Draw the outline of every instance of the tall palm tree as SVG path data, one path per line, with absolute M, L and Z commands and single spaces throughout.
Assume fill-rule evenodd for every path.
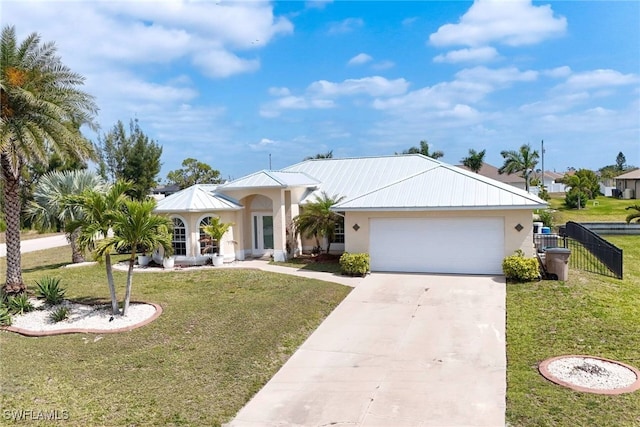
M 80 220 L 83 215 L 83 210 L 76 205 L 68 203 L 68 197 L 78 195 L 88 190 L 101 191 L 104 187 L 104 182 L 96 173 L 85 170 L 74 170 L 72 171 L 54 171 L 42 176 L 37 183 L 33 194 L 34 200 L 26 207 L 26 213 L 31 216 L 35 224 L 44 229 L 63 228 L 70 222 Z M 77 242 L 81 229 L 77 228 L 67 233 L 67 239 L 70 243 L 72 252 L 72 263 L 84 262 L 83 251 L 78 247 Z
M 68 203 L 76 205 L 83 211 L 82 217 L 67 224 L 67 231 L 72 232 L 80 230 L 77 241 L 81 250 L 96 250 L 98 242 L 107 237 L 113 224 L 114 213 L 122 209 L 129 198 L 126 194 L 132 187 L 131 183 L 119 180 L 104 191 L 89 190 L 78 196 L 73 196 L 68 199 Z M 112 306 L 112 314 L 119 314 L 118 304 L 112 270 L 111 254 L 109 250 L 104 250 L 100 256 L 104 258 L 107 279 Z
M 444 152 L 439 150 L 430 153 L 430 146 L 426 140 L 421 140 L 418 147 L 411 147 L 408 149 L 403 151 L 401 154 L 421 154 L 427 157 L 430 157 L 434 159 L 438 159 L 444 156 Z
M 518 151 L 512 150 L 507 150 L 501 151 L 501 155 L 505 160 L 503 166 L 497 171 L 501 174 L 518 174 L 526 180 L 526 191 L 529 191 L 529 178 L 538 162 L 539 156 L 537 151 L 532 151 L 529 144 L 523 144 Z
M 316 247 L 321 247 L 320 242 L 320 238 L 327 237 L 328 243 L 326 253 L 329 253 L 331 242 L 335 236 L 335 230 L 337 225 L 343 218 L 330 208 L 344 199 L 344 197 L 333 196 L 329 196 L 326 192 L 322 192 L 320 196 L 316 196 L 316 200 L 305 205 L 301 213 L 293 219 L 294 233 L 303 235 L 307 238 L 315 238 L 316 242 Z
M 93 117 L 97 110 L 93 97 L 78 89 L 84 82 L 84 78 L 64 65 L 56 54 L 56 46 L 52 43 L 41 43 L 39 35 L 33 33 L 19 44 L 16 39 L 15 27 L 5 26 L 0 37 L 0 169 L 3 182 L 5 219 L 6 223 L 7 269 L 4 291 L 17 294 L 25 289 L 22 277 L 20 250 L 21 175 L 25 166 L 38 162 L 46 164 L 49 151 L 79 159 L 91 158 L 94 146 L 79 133 L 79 125 L 86 124 L 93 125 Z
M 626 208 L 624 209 L 627 210 L 635 210 L 635 212 L 630 213 L 626 218 L 626 222 L 629 223 L 635 219 L 637 221 L 636 222 L 640 223 L 640 205 L 633 205 Z
M 97 251 L 100 256 L 106 255 L 107 251 L 127 247 L 131 248 L 124 303 L 122 315 L 126 315 L 130 303 L 133 273 L 136 256 L 136 247 L 141 246 L 149 248 L 161 247 L 167 252 L 172 251 L 172 245 L 170 231 L 172 222 L 167 218 L 153 213 L 156 203 L 155 199 L 148 199 L 143 201 L 133 200 L 125 201 L 123 208 L 113 212 L 112 220 L 113 236 L 103 240 L 98 244 Z
M 462 164 L 468 168 L 473 172 L 478 173 L 482 167 L 484 162 L 484 157 L 486 153 L 486 150 L 484 150 L 477 152 L 473 149 L 469 149 L 469 155 L 461 160 Z

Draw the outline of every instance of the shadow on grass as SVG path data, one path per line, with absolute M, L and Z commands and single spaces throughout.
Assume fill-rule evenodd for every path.
M 28 273 L 40 271 L 60 268 L 70 263 L 66 262 L 63 262 L 65 263 L 56 263 L 44 265 L 28 268 L 23 268 L 22 271 L 24 273 Z

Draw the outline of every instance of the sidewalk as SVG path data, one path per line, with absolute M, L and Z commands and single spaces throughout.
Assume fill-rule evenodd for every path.
M 66 246 L 69 244 L 67 240 L 65 235 L 59 235 L 57 236 L 53 236 L 41 238 L 26 240 L 21 241 L 21 253 L 33 252 L 35 251 L 58 247 Z M 0 257 L 6 257 L 6 244 L 2 243 L 0 246 Z

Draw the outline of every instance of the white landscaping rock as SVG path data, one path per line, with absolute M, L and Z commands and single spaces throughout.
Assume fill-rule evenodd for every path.
M 581 387 L 600 390 L 612 390 L 627 387 L 639 380 L 634 372 L 626 367 L 615 363 L 597 359 L 585 357 L 567 357 L 552 361 L 546 366 L 549 373 L 562 381 Z

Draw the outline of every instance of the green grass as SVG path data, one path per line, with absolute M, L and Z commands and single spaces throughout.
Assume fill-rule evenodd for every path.
M 600 196 L 593 200 L 589 200 L 586 207 L 579 210 L 567 208 L 564 204 L 564 195 L 552 194 L 550 202 L 550 208 L 556 210 L 554 214 L 554 224 L 564 224 L 568 221 L 583 222 L 624 222 L 629 212 L 624 209 L 627 207 L 636 204 L 637 200 L 626 200 L 608 197 Z
M 347 287 L 320 281 L 245 269 L 223 269 L 185 272 L 134 275 L 133 299 L 159 303 L 165 310 L 152 324 L 127 333 L 115 334 L 77 334 L 28 339 L 9 332 L 0 332 L 0 406 L 4 410 L 30 409 L 67 411 L 70 419 L 63 424 L 74 426 L 97 425 L 201 425 L 214 426 L 229 421 L 237 412 L 271 377 L 303 341 L 349 292 Z M 69 258 L 65 250 L 53 249 L 23 255 L 24 279 L 33 291 L 35 280 L 47 275 L 61 277 L 69 298 L 80 300 L 108 302 L 108 292 L 103 266 L 56 269 Z M 122 299 L 125 273 L 115 272 L 119 298 Z M 4 281 L 5 267 L 2 259 L 0 278 Z
M 311 258 L 304 257 L 306 258 L 292 258 L 285 262 L 277 262 L 271 261 L 270 264 L 275 265 L 282 266 L 304 270 L 333 273 L 336 274 L 341 274 L 341 269 L 338 260 L 335 260 L 323 262 L 316 262 Z
M 575 392 L 547 381 L 537 372 L 537 364 L 546 358 L 567 354 L 585 354 L 609 358 L 640 367 L 640 236 L 607 236 L 608 240 L 624 250 L 624 281 L 571 269 L 568 282 L 547 281 L 507 285 L 507 355 L 508 359 L 507 418 L 512 426 L 640 426 L 640 392 L 610 396 Z

